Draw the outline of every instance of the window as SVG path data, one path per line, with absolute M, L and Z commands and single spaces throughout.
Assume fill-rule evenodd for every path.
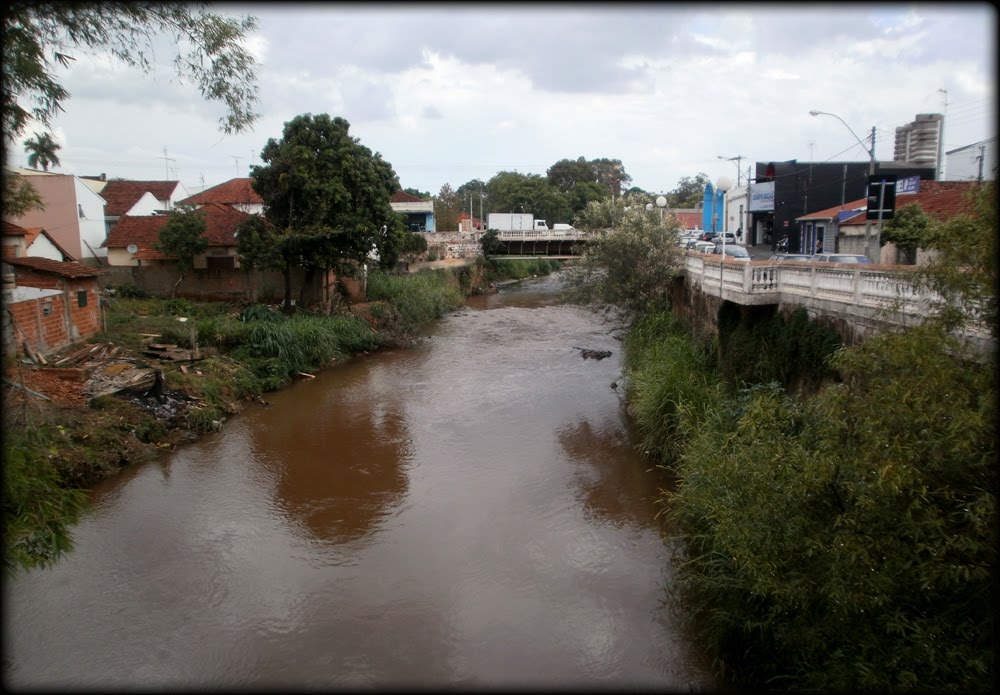
M 88 294 L 86 290 L 82 290 L 77 292 L 77 299 L 79 307 L 86 307 L 88 303 L 87 294 Z
M 50 316 L 53 312 L 53 305 L 51 300 L 45 300 L 42 307 L 43 311 L 43 316 Z
M 84 211 L 82 206 L 83 205 L 78 203 L 78 210 L 79 218 L 84 219 L 85 219 L 85 216 Z

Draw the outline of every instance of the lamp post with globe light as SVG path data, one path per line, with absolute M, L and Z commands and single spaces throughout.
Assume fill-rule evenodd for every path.
M 723 296 L 723 272 L 725 256 L 725 246 L 726 242 L 725 229 L 725 195 L 732 187 L 732 182 L 730 178 L 726 176 L 720 176 L 716 183 L 716 190 L 721 192 L 723 225 L 721 235 L 722 239 L 722 243 L 720 259 L 720 300 Z M 715 222 L 718 218 L 718 211 L 716 211 L 713 223 L 713 231 L 715 227 Z

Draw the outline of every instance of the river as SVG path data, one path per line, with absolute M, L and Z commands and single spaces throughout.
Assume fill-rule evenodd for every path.
M 621 354 L 615 325 L 585 308 L 558 305 L 559 275 L 474 298 L 430 329 L 417 347 L 360 357 L 267 397 L 271 406 L 252 406 L 215 432 L 152 463 L 134 466 L 93 489 L 91 508 L 74 530 L 75 550 L 52 567 L 20 575 L 4 584 L 4 662 L 7 687 L 77 688 L 194 687 L 645 687 L 674 690 L 713 688 L 715 684 L 676 616 L 667 591 L 672 572 L 654 497 L 665 482 L 636 452 L 624 407 L 615 388 Z M 577 348 L 613 351 L 607 360 L 582 359 Z

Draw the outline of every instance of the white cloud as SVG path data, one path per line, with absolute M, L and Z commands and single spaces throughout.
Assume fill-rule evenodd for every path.
M 250 133 L 223 137 L 217 123 L 224 107 L 203 100 L 194 85 L 177 83 L 168 65 L 147 76 L 101 56 L 83 56 L 64 74 L 72 96 L 56 123 L 64 168 L 136 178 L 162 177 L 166 146 L 187 187 L 218 183 L 246 169 L 268 138 L 279 138 L 284 123 L 302 112 L 345 116 L 364 145 L 383 154 L 400 175 L 403 186 L 434 191 L 478 177 L 487 180 L 501 168 L 539 174 L 561 158 L 619 157 L 639 187 L 670 191 L 683 176 L 733 174 L 734 165 L 716 156 L 744 155 L 744 166 L 759 160 L 826 158 L 851 147 L 854 138 L 834 119 L 809 118 L 809 109 L 834 111 L 864 138 L 873 124 L 880 128 L 877 155 L 891 158 L 891 132 L 918 113 L 941 110 L 939 88 L 948 88 L 951 119 L 947 142 L 959 146 L 994 136 L 995 43 L 987 7 L 915 6 L 728 7 L 712 10 L 656 5 L 575 9 L 555 7 L 317 6 L 245 7 L 260 18 L 260 29 L 245 45 L 260 61 L 260 121 Z M 865 158 L 851 150 L 844 157 Z

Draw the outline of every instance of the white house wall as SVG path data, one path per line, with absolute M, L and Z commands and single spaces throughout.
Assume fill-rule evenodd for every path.
M 153 196 L 153 194 L 147 191 L 142 196 L 126 213 L 129 216 L 151 216 L 155 214 L 157 210 L 163 209 L 163 204 Z
M 74 176 L 74 190 L 77 204 L 82 208 L 83 214 L 79 221 L 81 244 L 81 256 L 79 260 L 84 261 L 96 258 L 103 259 L 107 257 L 107 249 L 99 248 L 106 237 L 105 210 L 105 201 L 101 196 L 84 184 L 82 180 Z
M 38 234 L 34 241 L 28 247 L 25 255 L 32 257 L 39 257 L 57 261 L 64 261 L 62 253 L 51 241 L 48 237 L 43 234 Z

